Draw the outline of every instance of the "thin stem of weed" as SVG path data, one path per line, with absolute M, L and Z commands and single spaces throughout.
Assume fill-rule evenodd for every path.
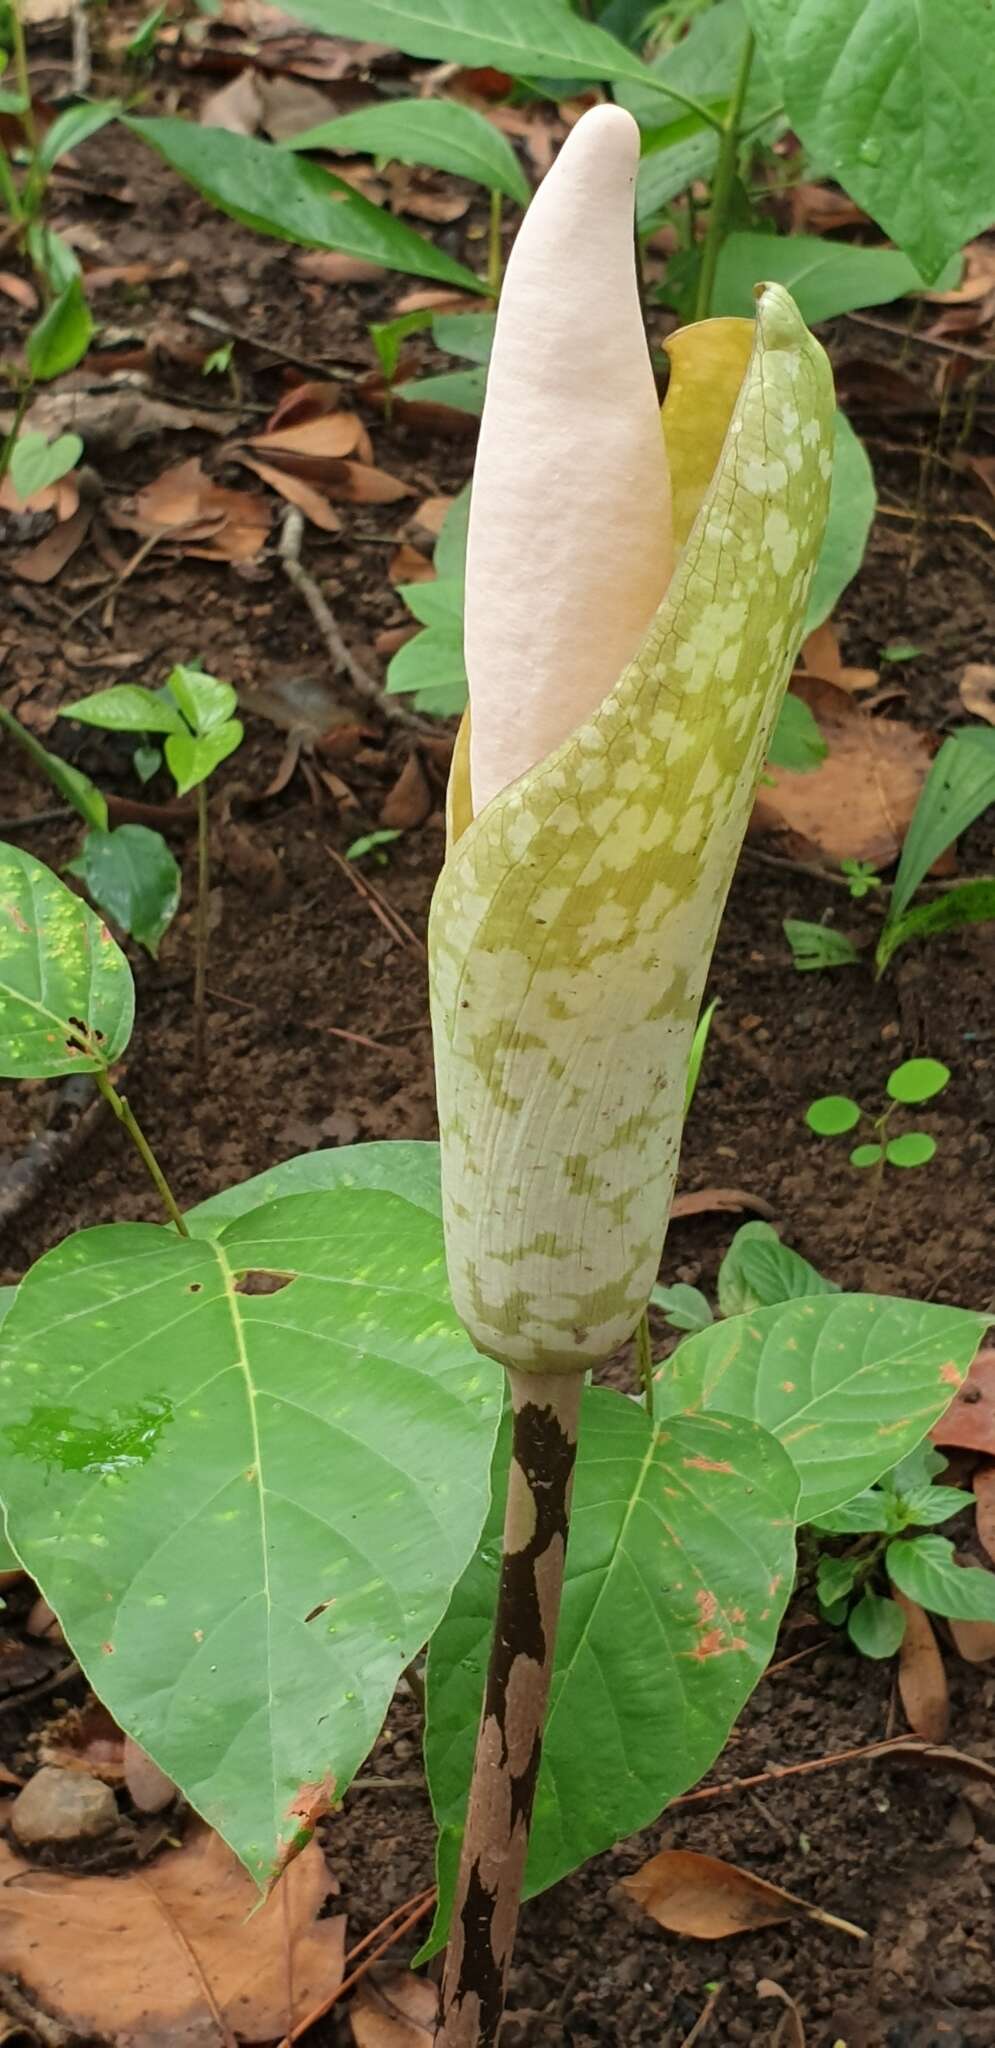
M 487 285 L 489 291 L 496 300 L 500 293 L 503 274 L 502 225 L 502 193 L 492 189 L 490 196 L 489 222 L 487 252 Z
M 30 400 L 32 388 L 31 384 L 24 384 L 18 395 L 11 427 L 0 448 L 0 483 L 2 483 L 9 469 L 15 445 Z
M 719 256 L 727 232 L 727 222 L 741 143 L 741 122 L 755 48 L 752 32 L 747 32 L 733 93 L 722 129 L 722 137 L 713 185 L 708 227 L 704 245 L 696 298 L 695 319 L 699 321 L 710 316 Z
M 206 781 L 197 785 L 197 895 L 195 919 L 195 963 L 193 1009 L 193 1060 L 195 1076 L 199 1084 L 204 1075 L 206 1050 L 206 990 L 209 944 L 210 851 L 208 803 Z
M 20 9 L 20 0 L 11 0 L 10 13 L 13 65 L 19 95 L 23 103 L 18 117 L 23 127 L 33 166 L 38 154 L 39 136 L 32 102 L 23 22 Z
M 164 1173 L 126 1098 L 119 1094 L 111 1082 L 105 1069 L 97 1069 L 95 1077 L 97 1087 L 132 1141 L 157 1191 L 170 1220 L 182 1237 L 189 1237 L 189 1231 Z

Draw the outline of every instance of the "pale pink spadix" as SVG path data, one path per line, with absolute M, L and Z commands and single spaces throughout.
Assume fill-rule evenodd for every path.
M 623 109 L 603 104 L 580 118 L 531 204 L 513 248 L 500 301 L 472 489 L 466 577 L 465 642 L 470 694 L 470 775 L 474 812 L 551 751 L 597 709 L 639 647 L 667 587 L 672 567 L 670 492 L 660 413 L 640 309 L 633 246 L 634 185 L 639 155 L 638 125 Z

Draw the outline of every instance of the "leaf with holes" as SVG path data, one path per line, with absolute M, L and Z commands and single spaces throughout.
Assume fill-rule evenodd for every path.
M 775 1435 L 792 1457 L 801 1479 L 800 1517 L 805 1521 L 833 1510 L 869 1486 L 908 1453 L 949 1405 L 974 1357 L 988 1324 L 982 1315 L 937 1304 L 857 1294 L 835 1294 L 794 1301 L 733 1318 L 687 1339 L 654 1377 L 654 1403 L 658 1420 L 696 1409 L 752 1418 Z
M 127 961 L 102 921 L 41 863 L 12 845 L 0 845 L 0 1078 L 48 1078 L 72 1072 L 104 1070 L 121 1056 L 130 1038 L 134 1014 L 134 987 Z
M 474 1352 L 449 1306 L 439 1219 L 395 1195 L 353 1188 L 283 1198 L 225 1223 L 218 1236 L 184 1240 L 156 1225 L 115 1225 L 79 1233 L 42 1259 L 22 1282 L 0 1344 L 3 1488 L 13 1546 L 25 1559 L 94 1687 L 118 1720 L 230 1844 L 260 1883 L 267 1883 L 298 1832 L 302 1788 L 324 1785 L 340 1797 L 377 1734 L 400 1672 L 434 1629 L 475 1545 L 487 1506 L 489 1462 L 502 1391 L 498 1370 Z
M 678 1416 L 652 1429 L 642 1408 L 606 1388 L 584 1393 L 560 1626 L 531 1836 L 525 1897 L 541 1891 L 596 1853 L 647 1823 L 710 1767 L 771 1655 L 794 1571 L 793 1514 L 798 1484 L 790 1461 L 764 1430 L 726 1417 Z M 494 1502 L 477 1553 L 457 1587 L 445 1618 L 432 1641 L 428 1663 L 426 1762 L 439 1839 L 440 1906 L 425 1954 L 442 1945 L 449 1915 L 497 1590 L 508 1444 L 506 1425 L 495 1458 Z M 679 1730 L 679 1740 L 661 1740 L 666 1729 Z

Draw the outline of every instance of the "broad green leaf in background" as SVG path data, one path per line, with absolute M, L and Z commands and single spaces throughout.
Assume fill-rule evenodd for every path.
M 768 750 L 767 761 L 770 766 L 797 772 L 813 771 L 827 755 L 828 747 L 810 707 L 800 698 L 793 695 L 789 690 L 783 699 Z
M 304 246 L 335 249 L 406 273 L 438 279 L 466 290 L 483 291 L 479 278 L 436 246 L 351 189 L 345 182 L 282 147 L 174 117 L 127 118 L 126 125 L 222 211 L 255 230 Z
M 263 1884 L 300 1828 L 300 1805 L 342 1794 L 378 1732 L 400 1672 L 435 1628 L 476 1544 L 486 1511 L 490 1458 L 501 1398 L 501 1374 L 474 1352 L 448 1304 L 440 1220 L 395 1195 L 348 1189 L 289 1197 L 230 1221 L 216 1238 L 183 1239 L 156 1225 L 112 1225 L 77 1234 L 41 1260 L 22 1282 L 0 1344 L 0 1445 L 10 1539 L 52 1606 L 81 1665 L 119 1723 L 152 1755 Z M 257 1291 L 265 1274 L 279 1291 Z
M 708 1769 L 769 1660 L 794 1574 L 793 1515 L 798 1483 L 789 1460 L 762 1429 L 723 1417 L 675 1417 L 652 1429 L 641 1407 L 607 1388 L 584 1393 L 562 1609 L 523 1894 L 531 1896 L 650 1820 Z M 494 1501 L 480 1543 L 430 1647 L 427 1678 L 426 1768 L 439 1834 L 440 1905 L 427 1951 L 441 1945 L 448 1920 L 497 1592 L 508 1441 L 506 1424 L 495 1463 Z
M 718 1278 L 718 1297 L 721 1314 L 728 1317 L 795 1299 L 840 1292 L 836 1284 L 825 1278 L 802 1256 L 784 1244 L 771 1225 L 759 1221 L 740 1226 L 720 1266 Z
M 811 1518 L 811 1525 L 827 1533 L 843 1534 L 884 1533 L 893 1527 L 892 1504 L 887 1493 L 872 1487 L 835 1510 Z
M 689 114 L 679 99 L 663 97 L 661 87 L 688 94 L 723 118 L 736 80 L 746 33 L 746 22 L 740 0 L 722 0 L 694 17 L 678 41 L 643 67 L 639 81 L 620 85 L 615 96 L 634 114 L 643 130 L 644 156 L 637 181 L 637 211 L 643 220 L 693 184 L 712 175 L 718 156 L 718 134 L 699 116 Z M 747 129 L 778 104 L 779 94 L 759 53 L 754 59 L 743 114 L 743 127 Z M 785 125 L 782 117 L 765 124 L 760 134 L 767 141 Z
M 82 879 L 94 904 L 156 958 L 160 942 L 180 905 L 181 871 L 161 834 L 143 825 L 124 824 L 110 831 L 90 830 L 79 855 L 70 865 L 71 871 Z
M 70 243 L 46 222 L 36 218 L 28 227 L 26 237 L 26 249 L 32 263 L 44 278 L 52 293 L 59 294 L 76 278 L 81 276 L 80 262 Z
M 695 1408 L 752 1418 L 776 1436 L 793 1459 L 801 1481 L 800 1519 L 828 1512 L 864 1490 L 912 1449 L 950 1404 L 982 1340 L 988 1321 L 981 1314 L 928 1302 L 839 1293 L 785 1303 L 731 1319 L 687 1339 L 654 1376 L 655 1413 L 660 1420 Z
M 934 862 L 991 803 L 995 802 L 995 731 L 972 727 L 959 728 L 944 741 L 931 766 L 906 835 L 890 899 L 886 934 L 904 910 Z
M 889 1544 L 885 1561 L 889 1577 L 897 1589 L 932 1612 L 954 1619 L 995 1621 L 995 1573 L 978 1567 L 962 1567 L 956 1563 L 954 1547 L 949 1539 L 934 1535 L 925 1535 L 911 1539 L 899 1539 Z
M 461 630 L 464 604 L 464 588 L 462 579 L 437 579 L 431 581 L 397 586 L 397 594 L 404 600 L 415 619 L 427 626 L 439 626 Z
M 639 79 L 645 69 L 638 57 L 597 26 L 581 19 L 564 0 L 291 0 L 290 17 L 322 32 L 364 41 L 375 40 L 408 55 L 453 61 L 473 67 L 492 66 L 518 77 L 530 76 L 592 80 Z
M 446 515 L 434 551 L 433 560 L 438 578 L 464 577 L 470 504 L 470 486 L 468 482 L 455 498 Z
M 85 774 L 48 749 L 4 707 L 0 704 L 0 728 L 6 729 L 59 793 L 90 827 L 106 830 L 108 819 L 106 799 Z
M 859 964 L 859 955 L 853 943 L 846 935 L 826 926 L 803 920 L 785 918 L 782 925 L 792 954 L 794 967 L 800 971 L 817 971 L 847 964 Z
M 650 1293 L 650 1305 L 657 1309 L 673 1328 L 687 1332 L 697 1331 L 708 1327 L 713 1321 L 712 1310 L 705 1295 L 696 1287 L 678 1282 L 669 1286 L 655 1285 Z
M 176 784 L 178 794 L 182 796 L 207 779 L 216 767 L 238 747 L 243 737 L 243 727 L 238 719 L 230 719 L 202 736 L 195 736 L 185 731 L 169 733 L 165 743 L 165 757 Z
M 980 85 L 992 81 L 993 25 L 990 0 L 745 0 L 746 11 L 773 76 L 778 80 L 790 121 L 807 149 L 907 253 L 927 280 L 934 281 L 948 257 L 995 218 L 995 157 L 992 150 L 991 92 Z
M 995 881 L 976 880 L 946 891 L 929 902 L 915 906 L 888 921 L 883 929 L 875 954 L 877 973 L 882 973 L 899 947 L 910 940 L 930 938 L 970 924 L 995 920 Z
M 134 1012 L 134 987 L 127 961 L 101 920 L 40 862 L 13 846 L 0 844 L 0 1078 L 48 1078 L 72 1072 L 104 1070 L 121 1056 L 130 1038 Z
M 76 276 L 69 281 L 28 334 L 24 350 L 32 379 L 37 382 L 49 381 L 73 368 L 86 354 L 94 329 L 80 278 Z
M 186 1213 L 185 1220 L 192 1234 L 213 1236 L 225 1223 L 287 1195 L 352 1189 L 379 1190 L 398 1195 L 435 1218 L 441 1217 L 439 1145 L 422 1141 L 399 1140 L 328 1148 L 296 1156 L 211 1197 Z
M 61 707 L 60 715 L 104 730 L 134 732 L 175 732 L 182 729 L 182 722 L 174 705 L 166 695 L 135 684 L 123 684 L 113 686 Z
M 381 102 L 324 122 L 297 135 L 283 145 L 295 152 L 323 149 L 365 153 L 407 164 L 431 166 L 502 193 L 524 209 L 529 205 L 531 190 L 508 139 L 485 116 L 454 100 L 410 99 Z
M 766 233 L 736 232 L 725 238 L 719 256 L 712 305 L 713 315 L 752 317 L 755 309 L 754 286 L 761 281 L 778 281 L 789 290 L 809 326 L 866 306 L 882 304 L 928 287 L 909 258 L 898 249 L 862 247 L 805 235 L 775 236 Z M 957 286 L 962 268 L 959 257 L 949 268 L 944 288 Z
M 475 311 L 460 313 L 435 313 L 432 319 L 432 338 L 439 349 L 478 364 L 486 365 L 490 359 L 496 323 L 496 313 Z
M 61 156 L 78 147 L 114 119 L 121 110 L 116 101 L 92 102 L 83 101 L 62 111 L 51 123 L 40 137 L 36 161 L 39 168 L 45 171 L 50 170 Z
M 413 692 L 415 708 L 439 716 L 447 716 L 462 709 L 467 699 L 467 685 L 464 661 L 462 620 L 458 625 L 429 627 L 405 644 L 391 660 L 386 685 L 389 694 Z
M 50 441 L 40 431 L 20 434 L 10 457 L 9 470 L 14 489 L 21 498 L 26 498 L 63 477 L 74 467 L 83 451 L 83 442 L 76 433 L 65 433 Z
M 478 417 L 482 411 L 486 384 L 486 371 L 482 366 L 465 370 L 447 371 L 421 378 L 408 380 L 393 386 L 393 395 L 404 402 L 432 403 L 446 406 Z
M 179 665 L 174 667 L 167 679 L 167 688 L 187 723 L 200 738 L 213 732 L 230 719 L 237 706 L 237 693 L 231 685 L 195 668 Z
M 838 409 L 836 415 L 833 471 L 827 527 L 810 591 L 804 629 L 806 636 L 830 616 L 840 596 L 861 566 L 877 503 L 873 471 L 865 448 L 844 413 Z
M 895 1654 L 901 1645 L 904 1636 L 906 1623 L 904 1613 L 897 1603 L 866 1588 L 847 1618 L 847 1630 L 856 1648 L 865 1656 L 875 1659 L 886 1659 Z

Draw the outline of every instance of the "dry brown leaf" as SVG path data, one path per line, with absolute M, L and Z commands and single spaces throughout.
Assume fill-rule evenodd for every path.
M 790 195 L 791 227 L 794 233 L 812 232 L 823 236 L 833 230 L 867 221 L 868 217 L 842 190 L 819 184 L 802 183 L 794 187 Z
M 897 721 L 867 716 L 839 686 L 815 678 L 796 681 L 795 692 L 814 713 L 829 751 L 817 768 L 805 773 L 769 768 L 770 784 L 760 787 L 749 829 L 758 834 L 775 834 L 795 858 L 825 860 L 836 866 L 845 858 L 858 858 L 883 868 L 897 860 L 932 757 L 927 739 L 920 733 Z
M 987 1465 L 975 1471 L 972 1482 L 976 1500 L 976 1531 L 979 1540 L 991 1558 L 995 1561 L 995 1466 Z
M 905 1615 L 905 1631 L 900 1648 L 898 1679 L 899 1694 L 910 1726 L 916 1735 L 930 1742 L 942 1742 L 948 1732 L 950 1715 L 949 1695 L 942 1658 L 930 1620 L 924 1609 L 893 1587 L 890 1593 Z
M 957 1620 L 949 1619 L 947 1623 L 956 1648 L 960 1656 L 969 1663 L 983 1663 L 995 1659 L 995 1623 L 984 1621 Z
M 843 665 L 836 633 L 830 621 L 826 621 L 807 637 L 800 652 L 798 665 L 802 676 L 825 680 L 851 693 L 873 688 L 878 681 L 878 672 L 872 669 L 852 668 Z
M 245 136 L 255 135 L 261 123 L 264 109 L 263 99 L 254 69 L 250 66 L 235 76 L 224 86 L 209 95 L 202 104 L 198 117 L 200 125 L 223 129 L 235 134 Z
M 16 492 L 9 470 L 0 483 L 0 509 L 17 514 L 53 511 L 59 521 L 70 520 L 79 506 L 79 489 L 74 474 L 69 474 L 23 498 Z
M 274 1895 L 257 1911 L 258 1895 L 250 1877 L 218 1837 L 198 1823 L 179 1849 L 167 1851 L 144 1868 L 109 1877 L 76 1876 L 33 1868 L 0 1842 L 0 1873 L 5 1919 L 5 1966 L 42 2000 L 47 2011 L 82 2035 L 95 2035 L 130 2048 L 161 2048 L 164 2042 L 214 2043 L 225 2026 L 244 2042 L 283 2038 L 342 1974 L 345 1916 L 316 1919 L 332 1887 L 319 1845 L 312 1841 L 290 1867 Z
M 286 142 L 333 117 L 338 110 L 334 101 L 315 86 L 286 74 L 259 74 L 256 79 L 256 89 L 262 104 L 261 126 L 275 143 Z
M 480 311 L 479 300 L 469 295 L 444 286 L 437 285 L 408 289 L 394 302 L 393 311 L 395 315 L 424 310 L 447 311 Z
M 134 496 L 130 513 L 123 507 L 116 513 L 116 523 L 129 524 L 140 533 L 166 536 L 185 552 L 209 559 L 244 561 L 256 558 L 267 540 L 271 522 L 270 510 L 263 497 L 220 487 L 205 475 L 197 458 L 168 469 Z
M 0 289 L 25 311 L 32 312 L 37 308 L 38 300 L 36 290 L 29 281 L 13 273 L 2 271 L 0 275 Z
M 49 440 L 64 431 L 77 431 L 85 442 L 88 456 L 124 452 L 142 439 L 162 433 L 195 429 L 216 436 L 230 435 L 237 423 L 236 415 L 217 411 L 205 412 L 150 398 L 139 380 L 128 376 L 112 388 L 47 391 L 34 400 L 24 421 L 25 430 L 38 430 Z M 6 429 L 12 416 L 0 417 L 0 428 Z
M 47 583 L 53 580 L 77 551 L 86 537 L 95 512 L 94 502 L 86 502 L 79 505 L 70 518 L 53 526 L 34 546 L 18 554 L 11 563 L 12 572 L 17 576 L 34 583 Z
M 430 559 L 409 542 L 403 542 L 394 552 L 388 566 L 388 574 L 391 584 L 420 583 L 435 580 L 436 572 Z
M 770 2048 L 806 2048 L 806 2037 L 800 2009 L 788 1992 L 775 1980 L 764 1977 L 757 1982 L 756 1991 L 758 1998 L 777 1998 L 786 2009 L 778 2022 L 771 2040 Z
M 336 487 L 334 495 L 349 502 L 364 504 L 391 503 L 413 494 L 413 486 L 373 466 L 347 460 L 343 465 L 345 476 L 341 487 Z
M 131 264 L 98 266 L 82 272 L 82 283 L 87 294 L 120 284 L 138 286 L 153 282 L 169 281 L 188 275 L 190 266 L 185 258 L 176 258 L 166 263 L 136 262 Z
M 981 1350 L 972 1364 L 966 1380 L 947 1410 L 930 1432 L 930 1440 L 939 1446 L 964 1448 L 995 1455 L 995 1348 Z
M 867 1939 L 865 1932 L 775 1885 L 718 1858 L 689 1850 L 664 1850 L 652 1858 L 636 1872 L 621 1881 L 623 1889 L 666 1930 L 702 1940 L 717 1940 L 799 1918 L 812 1918 L 846 1931 L 858 1939 Z
M 763 1198 L 736 1188 L 708 1187 L 703 1190 L 676 1195 L 672 1203 L 670 1212 L 671 1220 L 716 1212 L 736 1212 L 748 1210 L 765 1218 L 772 1218 L 775 1212 L 771 1204 Z
M 377 633 L 373 643 L 375 652 L 387 659 L 392 656 L 421 630 L 419 625 L 413 623 L 406 626 L 400 626 L 390 629 L 385 629 Z
M 412 751 L 393 786 L 388 792 L 381 807 L 379 821 L 381 826 L 402 830 L 411 829 L 423 823 L 432 810 L 434 801 L 425 771 L 417 753 Z
M 377 281 L 387 274 L 384 266 L 337 251 L 309 251 L 295 254 L 292 265 L 299 275 L 331 284 L 363 283 Z
M 281 424 L 274 429 L 271 423 L 264 432 L 248 438 L 247 444 L 266 460 L 278 456 L 288 459 L 303 458 L 309 462 L 343 458 L 358 453 L 365 463 L 372 459 L 372 448 L 366 428 L 357 414 L 346 411 L 328 411 L 311 417 Z
M 438 2002 L 435 1987 L 425 1979 L 404 1971 L 374 1985 L 368 1977 L 362 1981 L 350 2008 L 350 2025 L 357 2048 L 429 2048 L 435 2036 Z
M 440 184 L 428 174 L 396 163 L 387 166 L 385 174 L 388 188 L 391 211 L 438 224 L 449 224 L 464 217 L 469 209 L 471 195 Z
M 341 531 L 342 522 L 324 495 L 310 484 L 292 473 L 254 459 L 244 450 L 233 451 L 238 460 L 251 470 L 288 502 L 298 508 L 313 523 L 328 532 Z
M 412 516 L 412 524 L 420 526 L 437 538 L 454 501 L 453 495 L 441 494 L 424 499 Z
M 964 251 L 964 271 L 961 283 L 958 287 L 945 291 L 928 290 L 921 295 L 930 302 L 946 305 L 963 305 L 984 297 L 995 287 L 995 247 L 985 241 L 974 241 Z
M 995 665 L 986 663 L 969 663 L 964 667 L 959 684 L 959 693 L 966 710 L 990 724 L 995 724 Z

